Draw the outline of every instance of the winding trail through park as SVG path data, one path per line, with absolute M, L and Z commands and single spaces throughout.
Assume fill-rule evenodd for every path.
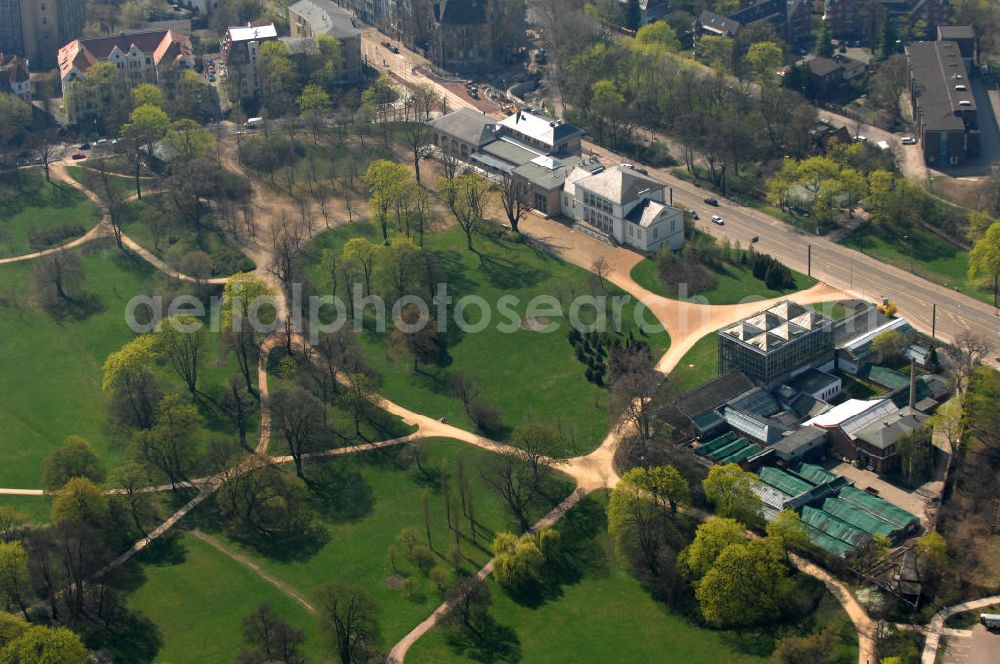
M 842 293 L 822 284 L 786 297 L 721 306 L 666 298 L 644 289 L 631 278 L 631 268 L 643 258 L 628 250 L 612 247 L 561 224 L 530 215 L 522 223 L 522 231 L 530 239 L 566 261 L 599 274 L 643 303 L 670 334 L 671 346 L 655 366 L 665 377 L 701 337 L 783 299 L 791 299 L 804 305 L 846 297 Z M 614 488 L 620 479 L 612 461 L 625 431 L 621 425 L 614 427 L 591 453 L 554 463 L 555 468 L 573 479 L 577 488 L 531 528 L 535 529 L 555 524 L 586 495 L 597 490 Z M 498 454 L 513 451 L 512 447 L 405 408 L 378 394 L 370 395 L 378 406 L 417 430 L 408 436 L 323 451 L 312 456 L 332 456 L 352 454 L 433 437 L 454 439 Z M 158 526 L 95 575 L 98 578 L 118 568 L 172 528 L 201 503 L 208 499 L 228 477 L 241 473 L 259 461 L 250 456 L 222 473 L 189 481 L 186 487 L 197 490 L 193 497 Z M 875 662 L 873 623 L 845 585 L 814 564 L 794 556 L 790 559 L 799 571 L 823 582 L 844 608 L 859 633 L 859 664 Z M 271 350 L 287 341 L 283 332 L 274 332 L 263 341 L 258 366 L 261 421 L 256 453 L 267 458 L 271 437 L 267 363 Z M 314 614 L 316 609 L 302 593 L 268 574 L 251 560 L 201 532 L 191 533 L 270 583 Z M 194 283 L 224 284 L 227 278 L 197 279 L 174 269 L 123 233 L 123 247 L 171 278 Z M 78 247 L 114 234 L 106 215 L 96 226 L 81 237 L 55 248 L 0 260 L 0 264 L 32 260 L 55 252 Z M 393 646 L 388 661 L 402 663 L 409 648 L 450 611 L 447 601 Z M 271 261 L 268 249 L 255 242 L 244 248 L 258 264 L 255 272 L 271 286 L 278 301 L 279 321 L 288 314 L 281 288 L 267 268 Z M 277 223 L 277 211 L 288 212 L 275 194 L 265 196 L 255 181 L 253 194 L 268 204 L 260 207 L 267 223 Z M 63 163 L 50 165 L 51 173 L 99 204 L 98 196 L 68 174 Z M 289 344 L 302 353 L 312 350 L 307 340 L 295 330 Z M 0 495 L 44 495 L 44 490 L 0 488 Z M 483 581 L 492 572 L 492 560 L 478 571 L 475 577 Z M 145 491 L 169 491 L 176 487 L 164 485 L 141 489 Z M 273 463 L 289 463 L 292 457 L 282 456 L 269 459 Z

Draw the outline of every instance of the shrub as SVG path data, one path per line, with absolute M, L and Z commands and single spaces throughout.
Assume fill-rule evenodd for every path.
M 54 246 L 60 244 L 66 240 L 80 236 L 86 233 L 86 229 L 82 225 L 76 224 L 67 224 L 61 226 L 45 229 L 30 229 L 28 235 L 28 243 L 30 248 L 37 250 Z

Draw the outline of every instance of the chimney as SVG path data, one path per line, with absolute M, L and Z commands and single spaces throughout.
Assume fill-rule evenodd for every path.
M 915 408 L 916 396 L 916 362 L 911 360 L 910 370 L 909 393 L 909 407 L 912 415 Z

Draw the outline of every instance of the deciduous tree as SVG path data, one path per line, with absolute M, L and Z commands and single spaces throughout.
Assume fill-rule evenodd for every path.
M 762 504 L 761 499 L 753 490 L 758 481 L 754 474 L 744 471 L 736 464 L 729 464 L 722 466 L 715 466 L 710 469 L 707 477 L 703 482 L 706 496 L 715 506 L 719 516 L 729 517 L 750 526 L 759 519 Z
M 370 593 L 361 586 L 335 581 L 320 587 L 317 593 L 320 616 L 323 623 L 333 640 L 335 653 L 338 657 L 341 664 L 362 664 L 375 661 L 379 656 L 381 638 L 377 621 L 378 608 Z
M 87 440 L 78 436 L 68 436 L 60 447 L 53 449 L 46 457 L 43 468 L 43 486 L 48 490 L 61 489 L 72 477 L 82 477 L 100 484 L 104 476 L 99 459 Z

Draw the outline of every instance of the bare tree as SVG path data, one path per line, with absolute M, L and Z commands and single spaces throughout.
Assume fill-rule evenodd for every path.
M 283 211 L 280 223 L 271 229 L 273 254 L 272 261 L 268 268 L 272 275 L 279 279 L 287 291 L 299 274 L 300 265 L 305 239 L 302 232 L 302 228 L 290 222 Z
M 473 240 L 480 230 L 485 217 L 485 211 L 494 188 L 492 183 L 479 175 L 468 171 L 450 181 L 446 181 L 443 185 L 446 201 L 454 217 L 466 236 L 468 249 L 474 251 Z
M 528 185 L 523 179 L 515 177 L 512 173 L 504 172 L 499 188 L 501 201 L 506 215 L 511 227 L 514 232 L 519 232 L 519 223 L 529 208 L 528 193 Z
M 34 270 L 35 283 L 39 294 L 44 303 L 52 305 L 61 302 L 73 304 L 78 301 L 85 276 L 81 260 L 76 253 L 64 249 L 60 249 L 39 258 Z
M 50 175 L 50 165 L 55 159 L 59 143 L 55 134 L 50 131 L 44 131 L 39 134 L 35 146 L 44 169 L 47 182 L 51 182 Z
M 432 134 L 432 127 L 424 122 L 414 121 L 407 124 L 404 133 L 405 142 L 412 156 L 416 182 L 420 185 L 421 181 L 420 160 L 429 158 L 431 154 L 430 145 Z
M 114 176 L 107 171 L 106 159 L 99 159 L 97 164 L 99 179 L 99 185 L 96 192 L 98 196 L 102 210 L 111 224 L 117 246 L 124 251 L 122 239 L 121 219 L 126 203 L 126 197 L 121 189 L 114 185 Z
M 961 396 L 968 386 L 968 382 L 974 372 L 983 362 L 993 349 L 993 343 L 988 339 L 966 330 L 958 334 L 954 340 L 952 358 L 953 362 L 952 373 L 956 389 Z
M 324 405 L 306 390 L 298 386 L 290 388 L 280 388 L 271 395 L 270 402 L 272 422 L 285 443 L 294 463 L 297 477 L 304 478 L 303 465 L 303 456 L 318 447 L 324 428 Z

